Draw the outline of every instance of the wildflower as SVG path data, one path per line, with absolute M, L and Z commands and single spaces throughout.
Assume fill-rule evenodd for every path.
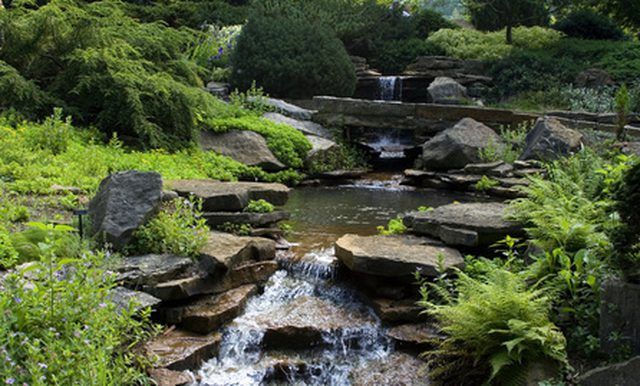
M 14 296 L 14 301 L 19 304 L 20 303 L 22 302 L 22 299 L 18 296 Z
M 44 363 L 38 363 L 38 365 L 41 369 L 45 369 L 49 367 Z
M 15 383 L 15 379 L 13 378 L 10 378 L 6 379 L 5 383 L 9 385 L 11 385 Z
M 100 309 L 101 308 L 106 308 L 107 306 L 107 304 L 103 302 L 102 302 L 98 305 Z

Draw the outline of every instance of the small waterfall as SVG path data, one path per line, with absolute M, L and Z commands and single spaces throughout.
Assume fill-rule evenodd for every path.
M 395 76 L 382 76 L 378 78 L 378 87 L 381 100 L 387 101 L 402 100 L 402 78 Z

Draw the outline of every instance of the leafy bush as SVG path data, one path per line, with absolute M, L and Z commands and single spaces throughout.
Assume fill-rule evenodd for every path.
M 614 195 L 616 200 L 615 207 L 621 219 L 621 226 L 614 232 L 613 237 L 616 248 L 616 252 L 614 260 L 616 267 L 622 270 L 623 274 L 630 280 L 637 281 L 640 276 L 640 215 L 638 209 L 638 199 L 640 199 L 640 162 L 636 161 L 634 165 L 627 171 L 621 184 Z
M 488 383 L 507 384 L 519 382 L 528 366 L 538 361 L 551 361 L 561 365 L 566 365 L 565 338 L 555 325 L 549 321 L 550 300 L 542 291 L 528 289 L 525 281 L 517 275 L 502 269 L 493 269 L 480 279 L 473 278 L 460 271 L 456 284 L 457 297 L 453 298 L 442 289 L 438 291 L 449 303 L 444 305 L 432 303 L 427 297 L 420 302 L 436 320 L 445 337 L 436 349 L 423 353 L 430 359 L 432 371 L 429 375 L 446 383 L 458 384 L 461 377 L 468 379 L 482 379 Z
M 598 66 L 609 73 L 617 82 L 621 82 L 632 83 L 638 79 L 638 75 L 640 72 L 640 44 L 637 42 L 631 42 L 617 47 L 613 46 L 605 56 L 598 62 Z
M 9 233 L 4 228 L 0 227 L 0 267 L 6 269 L 13 267 L 17 262 L 19 257 L 17 252 L 13 246 Z
M 377 229 L 378 233 L 385 236 L 403 234 L 407 232 L 407 228 L 404 224 L 402 217 L 398 216 L 397 218 L 389 220 L 387 226 L 378 226 Z
M 269 213 L 273 212 L 275 208 L 274 205 L 263 199 L 257 200 L 250 200 L 247 206 L 244 210 L 245 212 L 254 213 Z
M 134 240 L 128 252 L 133 253 L 169 253 L 181 256 L 197 257 L 207 241 L 209 229 L 206 224 L 206 220 L 201 217 L 201 202 L 188 200 L 176 199 L 164 207 L 157 216 L 135 231 L 133 236 Z
M 182 27 L 199 28 L 205 24 L 209 24 L 223 26 L 236 25 L 244 23 L 249 13 L 249 6 L 240 2 L 221 0 L 163 0 L 159 1 L 127 1 L 125 8 L 128 14 L 135 18 L 147 23 L 151 22 L 162 21 L 173 27 Z
M 149 382 L 140 365 L 146 361 L 137 355 L 132 348 L 149 337 L 152 330 L 149 321 L 150 312 L 146 311 L 136 314 L 133 304 L 118 310 L 110 297 L 110 291 L 114 286 L 114 278 L 99 267 L 103 264 L 104 255 L 85 253 L 82 259 L 71 259 L 63 255 L 57 255 L 48 238 L 38 245 L 40 260 L 30 267 L 28 273 L 33 280 L 24 279 L 22 272 L 12 273 L 5 278 L 0 296 L 0 351 L 4 359 L 0 363 L 0 377 L 6 384 L 136 384 Z
M 55 155 L 62 153 L 67 150 L 71 135 L 71 119 L 69 116 L 64 122 L 62 119 L 62 109 L 55 108 L 52 116 L 47 118 L 43 123 L 33 130 L 30 131 L 27 136 L 27 141 L 31 143 L 33 147 L 48 151 Z
M 475 184 L 475 188 L 476 190 L 481 192 L 485 192 L 495 187 L 500 185 L 499 181 L 490 178 L 484 175 L 483 175 L 481 179 Z
M 558 41 L 562 37 L 561 33 L 553 30 L 540 27 L 518 27 L 513 29 L 513 45 L 506 44 L 503 31 L 486 33 L 474 30 L 466 29 L 443 29 L 436 32 L 429 37 L 427 41 L 437 45 L 445 51 L 447 55 L 463 59 L 490 60 L 495 60 L 500 59 L 506 56 L 514 49 L 539 49 Z
M 340 41 L 328 27 L 300 17 L 268 16 L 256 14 L 249 21 L 238 38 L 237 48 L 232 58 L 233 70 L 230 81 L 234 86 L 244 90 L 249 88 L 254 81 L 269 93 L 279 97 L 304 98 L 316 95 L 351 96 L 355 89 L 356 78 L 353 65 Z
M 621 28 L 612 20 L 606 16 L 587 9 L 580 9 L 572 12 L 553 26 L 554 28 L 562 32 L 569 37 L 583 39 L 606 40 L 622 40 L 625 36 Z
M 413 39 L 384 41 L 379 46 L 379 52 L 370 61 L 370 65 L 384 73 L 393 74 L 402 73 L 407 66 L 415 61 L 417 57 L 421 56 L 444 55 L 444 50 L 434 44 L 418 38 L 411 38 Z
M 41 244 L 47 243 L 50 251 L 49 252 L 57 256 L 63 256 L 69 258 L 80 258 L 83 252 L 84 247 L 74 228 L 66 225 L 47 225 L 36 222 L 27 223 L 28 228 L 23 231 L 10 234 L 11 243 L 18 254 L 18 258 L 14 263 L 19 264 L 26 262 L 39 260 L 42 256 Z

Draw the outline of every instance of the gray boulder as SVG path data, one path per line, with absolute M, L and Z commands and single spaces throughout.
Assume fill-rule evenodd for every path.
M 470 118 L 464 118 L 454 126 L 440 133 L 427 142 L 423 144 L 423 152 L 421 161 L 424 168 L 438 170 L 447 170 L 464 168 L 467 164 L 478 163 L 481 161 L 479 154 L 480 150 L 488 146 L 502 147 L 503 143 L 500 137 L 489 127 Z
M 473 247 L 482 246 L 488 246 L 502 239 L 508 235 L 517 236 L 523 232 L 519 224 L 506 220 L 505 217 L 508 205 L 500 203 L 468 203 L 466 204 L 452 204 L 439 207 L 431 211 L 423 212 L 411 212 L 405 216 L 404 223 L 416 234 L 437 237 L 447 244 Z
M 469 99 L 466 88 L 452 78 L 446 77 L 438 77 L 428 86 L 428 91 L 433 103 L 444 104 L 460 104 Z
M 548 161 L 554 160 L 562 156 L 566 156 L 581 149 L 583 136 L 580 132 L 566 127 L 555 118 L 544 117 L 538 119 L 535 126 L 527 135 L 525 141 L 525 149 L 519 160 L 529 160 L 533 159 L 537 160 Z
M 127 310 L 132 306 L 134 310 L 138 311 L 148 307 L 153 308 L 160 304 L 161 300 L 147 293 L 133 290 L 123 287 L 115 287 L 108 293 L 108 298 L 116 307 L 116 312 L 121 312 Z
M 225 99 L 228 98 L 229 94 L 229 88 L 230 88 L 229 84 L 225 83 L 215 82 L 211 81 L 213 82 L 209 82 L 206 86 L 206 90 L 213 95 L 221 99 Z
M 272 98 L 262 97 L 262 102 L 277 112 L 294 119 L 307 121 L 311 120 L 313 115 L 313 111 L 305 109 L 295 105 L 291 104 L 279 99 Z M 250 97 L 249 100 L 251 101 L 255 101 L 258 99 L 255 97 Z
M 456 250 L 446 247 L 432 240 L 410 236 L 360 236 L 349 234 L 339 239 L 335 244 L 335 253 L 339 260 L 352 271 L 372 275 L 391 277 L 406 278 L 413 283 L 413 274 L 419 269 L 424 275 L 433 277 L 438 275 L 437 269 L 440 256 L 444 259 L 444 268 L 461 267 L 463 263 L 462 255 Z
M 269 112 L 264 114 L 262 117 L 274 123 L 281 124 L 285 124 L 290 126 L 301 132 L 306 135 L 312 135 L 329 139 L 332 138 L 332 133 L 321 125 L 310 121 L 294 119 L 278 113 Z
M 325 163 L 333 159 L 339 155 L 340 147 L 336 142 L 320 137 L 312 135 L 306 135 L 307 140 L 311 143 L 312 149 L 307 153 L 307 157 L 304 163 L 308 166 L 318 163 Z
M 118 273 L 117 278 L 117 282 L 123 282 L 131 286 L 139 286 L 152 284 L 171 280 L 175 279 L 194 265 L 193 261 L 188 258 L 171 255 L 150 254 L 146 255 L 124 258 L 117 263 L 114 269 Z
M 268 171 L 280 171 L 286 167 L 276 158 L 268 147 L 266 140 L 260 134 L 250 131 L 233 130 L 225 133 L 214 133 L 206 131 L 201 132 L 200 139 L 200 145 L 203 150 L 208 151 L 212 151 L 224 155 L 249 166 L 256 166 Z
M 95 196 L 89 204 L 89 214 L 91 221 L 93 234 L 99 235 L 116 250 L 122 248 L 130 239 L 134 231 L 149 220 L 159 209 L 162 197 L 162 180 L 160 174 L 153 172 L 126 171 L 113 174 L 104 179 L 101 183 Z

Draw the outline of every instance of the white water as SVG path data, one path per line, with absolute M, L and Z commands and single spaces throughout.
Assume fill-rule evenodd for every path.
M 387 135 L 377 139 L 376 142 L 370 143 L 367 145 L 369 146 L 377 151 L 380 151 L 380 159 L 396 159 L 405 157 L 404 150 L 408 147 L 405 143 L 404 145 L 397 136 L 391 136 Z
M 250 300 L 243 314 L 237 318 L 225 329 L 218 357 L 204 364 L 198 374 L 202 378 L 200 385 L 222 386 L 237 385 L 289 384 L 300 385 L 350 385 L 349 374 L 370 362 L 386 358 L 394 349 L 374 312 L 362 303 L 355 290 L 335 282 L 336 268 L 333 248 L 308 253 L 297 262 L 284 258 L 280 262 L 283 269 L 277 271 L 267 283 L 263 294 Z M 294 351 L 265 351 L 261 345 L 267 326 L 291 323 L 309 326 L 331 326 L 322 330 L 322 343 L 317 347 Z M 322 307 L 304 307 L 309 304 L 318 304 Z
M 395 76 L 382 76 L 378 78 L 378 86 L 381 100 L 387 101 L 402 100 L 402 78 Z M 399 90 L 396 92 L 397 87 Z

